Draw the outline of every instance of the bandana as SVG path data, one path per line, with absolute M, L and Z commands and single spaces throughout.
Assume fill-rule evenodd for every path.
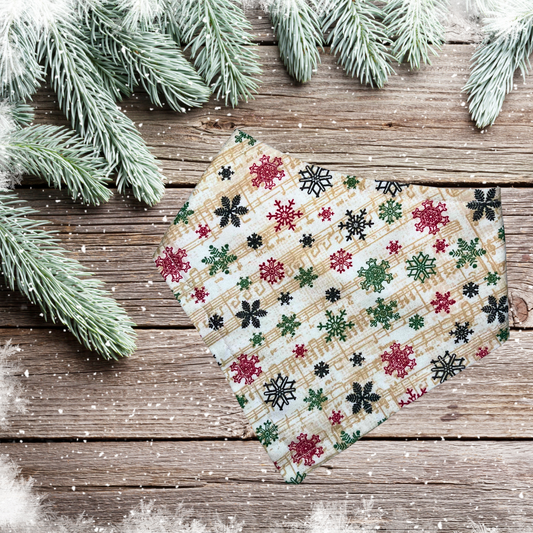
M 399 410 L 485 356 L 508 338 L 508 306 L 504 233 L 499 188 L 481 189 L 433 187 L 362 178 L 324 169 L 278 151 L 237 129 L 211 164 L 165 234 L 153 257 L 157 267 L 216 359 L 260 441 L 287 483 L 300 483 L 309 471 L 341 452 Z

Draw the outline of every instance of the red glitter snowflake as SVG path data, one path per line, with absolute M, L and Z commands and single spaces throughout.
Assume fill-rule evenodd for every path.
M 294 200 L 289 200 L 288 205 L 282 205 L 280 200 L 275 200 L 276 209 L 275 213 L 268 213 L 267 216 L 268 220 L 274 219 L 277 221 L 277 225 L 274 227 L 276 232 L 281 230 L 283 226 L 288 226 L 289 229 L 294 230 L 295 228 L 295 221 L 303 215 L 302 210 L 295 211 L 293 207 L 295 202 Z
M 307 434 L 302 433 L 297 437 L 297 441 L 292 441 L 288 447 L 292 452 L 292 458 L 293 462 L 299 465 L 303 459 L 305 466 L 311 466 L 316 463 L 312 456 L 320 457 L 324 452 L 324 448 L 321 446 L 317 446 L 320 441 L 319 435 L 313 435 L 309 440 Z
M 442 214 L 447 208 L 445 203 L 439 202 L 437 206 L 433 206 L 433 200 L 427 199 L 422 203 L 423 209 L 418 208 L 412 211 L 413 218 L 417 218 L 420 220 L 414 225 L 417 231 L 423 232 L 425 228 L 429 228 L 429 233 L 434 235 L 442 229 L 449 221 L 449 217 Z M 438 224 L 442 224 L 441 228 Z
M 303 344 L 297 344 L 291 353 L 295 354 L 295 358 L 301 357 L 304 358 L 306 354 L 307 356 L 308 351 L 305 347 L 305 345 Z
M 329 207 L 324 207 L 319 211 L 318 215 L 324 223 L 326 220 L 330 222 L 334 214 L 333 210 Z
M 344 417 L 340 410 L 338 411 L 333 410 L 331 415 L 329 418 L 330 421 L 332 426 L 335 425 L 340 424 L 340 423 Z
M 407 369 L 412 369 L 416 364 L 416 360 L 408 357 L 413 354 L 413 347 L 407 345 L 402 349 L 399 343 L 394 342 L 389 348 L 391 352 L 385 351 L 381 356 L 382 361 L 389 364 L 384 368 L 385 374 L 392 375 L 395 370 L 398 378 L 404 378 L 407 374 Z
M 198 239 L 202 238 L 207 237 L 211 231 L 208 225 L 206 224 L 200 224 L 195 232 L 199 235 Z
M 439 313 L 442 310 L 449 314 L 450 312 L 450 306 L 457 302 L 450 297 L 450 292 L 448 291 L 443 296 L 440 292 L 436 292 L 435 299 L 430 302 L 434 307 L 435 313 Z
M 274 180 L 277 179 L 281 180 L 285 175 L 285 171 L 278 168 L 282 165 L 282 160 L 280 157 L 276 157 L 271 161 L 270 156 L 264 155 L 260 158 L 260 165 L 254 163 L 249 169 L 250 173 L 256 175 L 256 177 L 252 179 L 252 185 L 259 188 L 263 184 L 266 190 L 271 190 L 275 185 Z
M 348 252 L 341 248 L 339 251 L 330 255 L 330 267 L 340 273 L 342 273 L 349 268 L 352 267 L 352 254 Z
M 487 347 L 479 347 L 475 355 L 480 358 L 483 358 L 489 354 L 489 348 Z
M 283 263 L 273 258 L 269 258 L 266 262 L 259 264 L 260 272 L 260 277 L 264 280 L 271 284 L 277 283 L 281 281 L 285 276 Z
M 388 245 L 386 247 L 387 250 L 389 250 L 389 255 L 396 254 L 400 253 L 399 252 L 399 251 L 402 247 L 397 240 L 395 241 L 390 241 Z
M 433 246 L 435 249 L 436 253 L 443 252 L 445 252 L 447 247 L 449 246 L 445 239 L 437 239 Z
M 241 354 L 236 362 L 233 362 L 230 366 L 230 370 L 237 373 L 233 377 L 234 383 L 239 383 L 244 379 L 246 385 L 254 383 L 254 374 L 257 378 L 262 372 L 262 368 L 258 366 L 259 360 L 258 356 L 253 355 L 249 356 L 246 354 Z
M 400 400 L 399 404 L 401 408 L 402 407 L 408 405 L 419 398 L 424 394 L 427 392 L 427 387 L 424 387 L 420 389 L 420 393 L 416 393 L 413 389 L 410 388 L 406 389 L 408 396 L 407 400 Z
M 187 253 L 185 249 L 178 248 L 176 252 L 174 252 L 172 247 L 167 246 L 163 252 L 165 256 L 161 255 L 156 258 L 155 262 L 156 266 L 160 267 L 162 277 L 166 280 L 170 275 L 171 281 L 176 282 L 180 281 L 183 277 L 182 272 L 187 272 L 191 267 L 190 263 L 184 260 L 187 255 Z
M 195 300 L 196 305 L 197 304 L 201 302 L 204 303 L 206 298 L 209 294 L 204 287 L 198 288 L 199 287 L 195 288 L 192 294 L 192 296 Z

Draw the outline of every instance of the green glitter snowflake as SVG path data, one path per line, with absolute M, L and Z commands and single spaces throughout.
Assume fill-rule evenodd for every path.
M 416 314 L 409 318 L 409 327 L 410 327 L 416 331 L 424 327 L 424 322 L 425 324 L 424 318 L 418 314 Z
M 260 442 L 263 446 L 268 446 L 272 443 L 277 441 L 279 437 L 278 430 L 278 426 L 274 424 L 269 420 L 263 424 L 257 427 L 255 431 L 257 437 Z
M 500 227 L 498 231 L 498 238 L 505 242 L 505 231 L 504 227 Z
M 286 483 L 293 484 L 301 484 L 304 480 L 307 474 L 306 473 L 302 474 L 299 472 L 297 472 L 295 477 L 291 477 Z
M 249 289 L 249 288 L 252 284 L 252 283 L 248 276 L 246 277 L 240 277 L 238 282 L 237 285 L 241 291 Z
M 343 182 L 347 189 L 356 189 L 358 184 L 361 182 L 355 177 L 357 176 L 346 176 L 346 180 Z
M 281 329 L 281 335 L 284 336 L 288 334 L 292 334 L 290 335 L 294 337 L 296 329 L 302 324 L 297 321 L 297 317 L 294 313 L 290 316 L 282 315 L 281 322 L 277 324 L 277 327 Z
M 248 140 L 248 144 L 253 147 L 257 141 L 253 137 L 246 133 L 241 131 L 239 131 L 234 138 L 236 143 L 239 143 L 245 140 L 245 139 Z
M 334 447 L 337 451 L 341 451 L 346 450 L 350 446 L 356 443 L 361 437 L 360 430 L 358 430 L 350 436 L 346 431 L 342 430 L 340 435 L 341 439 L 341 443 L 334 443 Z
M 460 237 L 458 240 L 458 249 L 450 251 L 448 255 L 458 258 L 456 265 L 457 269 L 469 264 L 473 268 L 477 268 L 477 258 L 486 254 L 486 250 L 480 247 L 478 250 L 479 238 L 477 237 L 469 242 L 469 243 Z
M 366 263 L 369 268 L 359 268 L 358 275 L 366 279 L 360 285 L 365 291 L 371 288 L 378 293 L 385 289 L 383 285 L 384 282 L 390 283 L 394 276 L 386 271 L 390 266 L 389 261 L 383 260 L 378 264 L 376 258 L 371 258 Z
M 386 221 L 389 224 L 391 224 L 402 217 L 402 204 L 392 199 L 390 199 L 385 202 L 379 205 L 379 213 L 378 217 L 382 220 Z
M 496 273 L 498 272 L 489 272 L 486 277 L 482 278 L 486 281 L 487 281 L 487 285 L 497 285 L 497 282 L 502 278 Z
M 229 248 L 228 244 L 222 246 L 219 250 L 212 245 L 209 246 L 209 250 L 210 256 L 202 259 L 202 263 L 212 265 L 208 273 L 212 276 L 216 274 L 219 270 L 225 274 L 229 274 L 229 264 L 237 260 L 237 255 L 228 255 Z
M 504 341 L 508 340 L 510 332 L 509 333 L 509 328 L 501 328 L 496 336 L 500 342 L 504 342 Z
M 236 398 L 241 408 L 245 408 L 243 407 L 248 403 L 248 399 L 243 395 L 236 395 Z
M 370 325 L 376 327 L 380 322 L 387 331 L 391 327 L 390 322 L 392 320 L 398 320 L 400 317 L 399 313 L 395 313 L 394 311 L 397 306 L 397 301 L 391 301 L 389 304 L 385 304 L 383 299 L 378 297 L 376 301 L 377 306 L 374 308 L 370 307 L 366 309 L 366 310 L 369 315 L 373 315 L 373 319 L 370 321 Z
M 299 270 L 299 274 L 294 277 L 294 279 L 298 280 L 300 284 L 300 288 L 303 288 L 305 286 L 313 287 L 313 281 L 317 279 L 319 276 L 313 273 L 313 265 L 307 269 L 300 267 Z
M 326 310 L 326 314 L 327 320 L 325 324 L 319 323 L 318 327 L 320 330 L 324 329 L 327 331 L 326 342 L 330 342 L 334 338 L 338 338 L 342 341 L 346 341 L 346 335 L 345 331 L 354 327 L 354 323 L 350 322 L 346 322 L 345 318 L 346 314 L 346 310 L 341 310 L 339 314 L 335 316 L 332 311 Z
M 435 265 L 436 259 L 429 256 L 429 254 L 424 254 L 423 252 L 419 252 L 419 254 L 406 261 L 407 265 L 408 277 L 412 277 L 416 280 L 418 279 L 423 283 L 432 275 L 436 273 Z
M 263 342 L 265 339 L 264 335 L 261 333 L 254 333 L 252 336 L 249 341 L 252 343 L 253 347 L 261 346 Z
M 189 210 L 189 202 L 186 202 L 175 217 L 174 222 L 175 225 L 181 222 L 185 223 L 183 224 L 188 224 L 188 217 L 194 214 L 194 210 Z
M 309 389 L 309 397 L 304 398 L 305 403 L 309 403 L 308 410 L 311 411 L 316 408 L 319 410 L 322 410 L 322 404 L 327 401 L 327 397 L 323 395 L 323 389 L 321 388 L 316 391 Z

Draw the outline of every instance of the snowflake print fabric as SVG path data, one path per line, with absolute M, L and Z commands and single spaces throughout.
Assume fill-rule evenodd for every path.
M 186 203 L 177 207 L 175 217 L 152 257 L 156 266 L 218 363 L 256 435 L 286 483 L 301 483 L 309 472 L 351 446 L 401 408 L 423 398 L 436 386 L 454 378 L 472 363 L 482 361 L 509 338 L 509 303 L 507 291 L 505 240 L 499 188 L 458 188 L 432 187 L 334 172 L 282 153 L 237 129 L 211 163 Z

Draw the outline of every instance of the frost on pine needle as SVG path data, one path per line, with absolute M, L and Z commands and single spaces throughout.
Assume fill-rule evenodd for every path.
M 22 387 L 18 378 L 14 376 L 20 372 L 20 366 L 14 356 L 19 350 L 18 346 L 12 345 L 9 339 L 3 346 L 0 346 L 0 428 L 6 428 L 9 422 L 8 417 L 17 412 L 21 413 L 25 411 L 26 400 L 22 396 Z
M 140 26 L 144 28 L 150 28 L 164 13 L 168 3 L 164 0 L 116 0 L 115 4 L 124 14 L 122 21 L 123 28 L 135 30 Z

